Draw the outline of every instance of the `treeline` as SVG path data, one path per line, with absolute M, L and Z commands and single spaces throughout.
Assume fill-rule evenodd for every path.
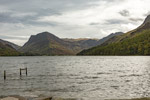
M 6 50 L 2 52 L 2 50 L 0 50 L 0 56 L 41 56 L 43 55 L 32 53 L 21 53 L 19 52 Z M 0 47 L 0 49 L 1 49 L 1 48 Z
M 0 44 L 0 56 L 18 56 L 19 54 L 19 52 L 14 49 L 9 45 L 5 45 L 1 43 Z
M 86 50 L 83 51 L 78 54 L 79 55 L 150 55 L 150 30 L 145 30 L 141 32 L 136 34 L 134 37 L 130 38 L 127 39 L 121 42 L 113 43 L 103 46 L 99 46 Z
M 19 56 L 21 54 L 19 52 L 10 50 L 9 49 L 5 50 L 7 49 L 4 50 L 3 51 L 1 47 L 0 49 L 0 56 Z

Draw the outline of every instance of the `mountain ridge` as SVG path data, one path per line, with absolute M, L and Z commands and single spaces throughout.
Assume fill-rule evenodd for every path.
M 100 45 L 101 41 L 97 39 L 90 39 L 92 38 L 87 39 L 83 38 L 85 39 L 76 39 L 60 38 L 56 36 L 51 33 L 47 32 L 41 32 L 43 33 L 39 33 L 36 35 L 31 35 L 31 36 L 27 42 L 23 45 L 24 46 L 20 48 L 19 51 L 23 53 L 34 53 L 38 54 L 39 53 L 41 55 L 75 55 L 79 52 L 85 49 L 87 49 L 95 46 Z M 117 35 L 120 35 L 121 33 L 119 34 L 113 34 L 110 36 L 115 35 L 113 36 Z M 108 38 L 106 39 L 105 40 L 111 37 L 106 37 L 104 38 Z

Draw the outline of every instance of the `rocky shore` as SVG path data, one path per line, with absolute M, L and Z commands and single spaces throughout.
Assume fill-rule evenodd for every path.
M 71 98 L 67 98 L 53 97 L 47 97 L 33 98 L 28 97 L 16 96 L 6 96 L 8 97 L 5 96 L 3 97 L 1 97 L 0 100 L 80 100 L 82 99 Z
M 71 98 L 67 98 L 53 97 L 47 97 L 33 98 L 28 97 L 16 96 L 8 96 L 6 97 L 5 95 L 4 97 L 0 97 L 0 100 L 81 100 L 83 99 Z M 150 100 L 150 98 L 137 98 L 135 99 L 108 99 L 111 100 Z

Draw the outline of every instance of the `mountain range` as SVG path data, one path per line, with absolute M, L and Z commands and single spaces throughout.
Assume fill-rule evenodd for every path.
M 121 32 L 113 33 L 109 35 L 108 36 L 101 39 L 96 39 L 84 38 L 74 39 L 64 38 L 60 38 L 51 33 L 47 32 L 43 32 L 36 35 L 31 35 L 31 36 L 27 42 L 21 47 L 19 47 L 19 46 L 7 41 L 1 40 L 0 41 L 3 45 L 3 48 L 5 45 L 5 47 L 9 45 L 13 50 L 12 49 L 12 53 L 14 50 L 20 53 L 20 55 L 75 55 L 85 49 L 88 49 L 95 46 L 99 45 L 103 43 L 114 36 L 124 34 Z M 10 54 L 11 56 L 11 51 Z M 2 49 L 1 51 L 3 51 Z
M 27 43 L 26 42 L 24 46 L 19 49 L 20 52 L 27 53 L 33 53 L 31 54 L 35 53 L 41 55 L 74 55 L 85 49 L 87 49 L 98 45 L 104 41 L 101 41 L 97 39 L 66 39 L 68 38 L 64 39 L 64 38 L 62 39 L 56 36 L 51 33 L 47 32 L 43 32 L 41 33 L 40 33 L 36 35 L 32 35 Z M 110 37 L 109 35 L 108 39 Z M 118 35 L 117 33 L 116 35 Z
M 137 28 L 133 30 L 121 35 L 115 36 L 107 40 L 107 41 L 100 45 L 86 50 L 81 51 L 81 52 L 77 54 L 80 55 L 150 55 L 150 14 L 145 20 L 142 25 L 141 25 Z

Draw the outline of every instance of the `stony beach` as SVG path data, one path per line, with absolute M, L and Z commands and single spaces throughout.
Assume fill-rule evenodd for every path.
M 83 100 L 81 99 L 71 98 L 67 98 L 53 97 L 40 97 L 36 98 L 26 97 L 19 96 L 15 95 L 17 96 L 5 96 L 0 98 L 0 100 Z
M 4 96 L 6 97 L 1 97 L 0 100 L 81 100 L 83 99 L 71 98 L 67 98 L 53 97 L 46 97 L 32 98 L 28 97 L 16 96 L 6 96 L 8 97 Z M 134 99 L 108 99 L 111 100 L 150 100 L 150 98 L 136 98 Z M 101 99 L 100 98 L 100 100 L 101 100 Z

